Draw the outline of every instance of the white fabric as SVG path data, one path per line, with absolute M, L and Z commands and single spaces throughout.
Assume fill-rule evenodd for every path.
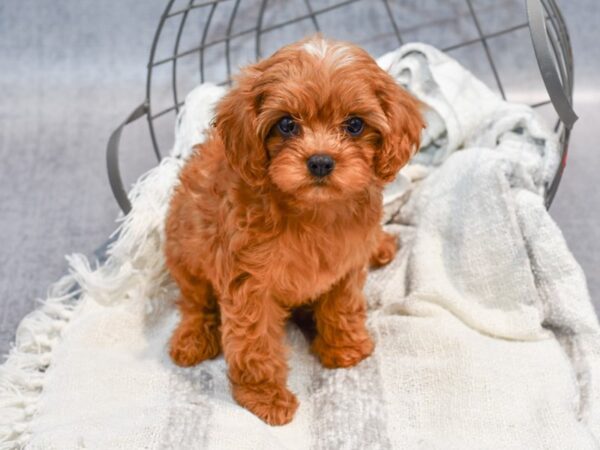
M 169 157 L 137 183 L 132 193 L 133 211 L 126 219 L 107 263 L 94 271 L 81 257 L 72 258 L 73 277 L 81 286 L 82 296 L 57 340 L 43 347 L 47 367 L 33 412 L 8 395 L 27 391 L 27 383 L 20 381 L 15 352 L 36 353 L 27 332 L 34 328 L 26 318 L 15 350 L 0 373 L 0 418 L 20 418 L 0 429 L 6 447 L 25 445 L 30 449 L 113 448 L 213 448 L 217 449 L 304 448 L 589 449 L 600 447 L 600 331 L 587 291 L 584 276 L 544 207 L 541 193 L 558 161 L 555 138 L 529 108 L 505 104 L 455 62 L 431 47 L 411 44 L 381 58 L 379 62 L 426 103 L 430 127 L 418 162 L 406 168 L 385 195 L 389 231 L 398 235 L 402 248 L 390 266 L 371 273 L 366 288 L 370 311 L 369 326 L 377 343 L 374 355 L 352 369 L 323 370 L 297 329 L 289 326 L 290 386 L 302 403 L 292 424 L 271 428 L 232 401 L 222 357 L 188 369 L 174 367 L 167 354 L 167 342 L 179 316 L 172 303 L 177 291 L 165 270 L 162 252 L 164 219 L 172 186 L 184 161 Z M 184 157 L 193 143 L 200 142 L 222 90 L 205 84 L 190 94 L 178 125 L 175 153 Z M 44 330 L 54 330 L 50 311 L 42 310 L 49 318 Z

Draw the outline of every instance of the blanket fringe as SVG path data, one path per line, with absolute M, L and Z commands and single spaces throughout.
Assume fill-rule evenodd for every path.
M 23 447 L 28 437 L 28 426 L 37 409 L 37 401 L 43 388 L 45 373 L 51 361 L 53 349 L 60 340 L 63 331 L 78 304 L 77 299 L 81 293 L 75 275 L 69 274 L 50 287 L 47 299 L 42 302 L 42 306 L 25 317 L 17 329 L 15 343 L 9 353 L 5 362 L 0 368 L 0 449 L 10 449 Z
M 78 254 L 67 256 L 69 274 L 50 287 L 47 298 L 42 305 L 24 318 L 17 329 L 15 343 L 0 368 L 0 450 L 25 447 L 30 435 L 30 424 L 37 410 L 39 398 L 43 390 L 46 372 L 52 361 L 54 349 L 60 342 L 64 330 L 80 303 L 79 298 L 84 294 L 101 303 L 107 304 L 125 300 L 136 290 L 135 298 L 148 298 L 147 313 L 159 312 L 165 305 L 165 297 L 172 295 L 172 284 L 165 269 L 161 248 L 164 230 L 164 224 L 161 218 L 165 216 L 172 190 L 182 164 L 182 160 L 168 157 L 140 178 L 133 187 L 129 196 L 132 202 L 132 212 L 123 218 L 115 234 L 117 238 L 108 248 L 106 262 L 99 267 L 93 267 L 85 256 Z M 144 289 L 143 296 L 139 296 L 138 289 Z

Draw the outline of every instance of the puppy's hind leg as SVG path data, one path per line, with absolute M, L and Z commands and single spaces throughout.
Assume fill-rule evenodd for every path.
M 378 232 L 378 244 L 374 251 L 370 257 L 369 264 L 371 268 L 378 268 L 386 265 L 391 262 L 394 257 L 395 257 L 398 246 L 397 245 L 397 238 L 390 234 L 385 232 L 380 228 Z
M 202 277 L 197 277 L 181 270 L 171 272 L 180 287 L 181 294 L 178 301 L 178 305 L 181 315 L 181 320 L 170 341 L 170 356 L 175 363 L 185 367 L 195 365 L 205 360 L 214 358 L 221 352 L 220 319 L 219 308 L 215 294 L 209 281 Z

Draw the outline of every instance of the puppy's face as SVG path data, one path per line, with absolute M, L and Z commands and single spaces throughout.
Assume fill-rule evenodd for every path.
M 392 180 L 401 166 L 406 163 L 418 145 L 423 123 L 415 100 L 398 86 L 390 76 L 382 70 L 366 52 L 348 44 L 323 40 L 317 37 L 282 49 L 268 59 L 246 69 L 235 88 L 230 91 L 220 104 L 217 111 L 217 127 L 224 143 L 229 162 L 248 184 L 255 186 L 275 185 L 279 190 L 292 196 L 297 202 L 308 206 L 349 197 L 366 189 L 369 185 Z

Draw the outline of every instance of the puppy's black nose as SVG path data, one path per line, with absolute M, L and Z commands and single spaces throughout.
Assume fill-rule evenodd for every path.
M 307 166 L 310 173 L 314 176 L 319 177 L 323 177 L 331 173 L 335 165 L 334 161 L 329 155 L 323 154 L 317 154 L 311 156 L 307 161 Z

